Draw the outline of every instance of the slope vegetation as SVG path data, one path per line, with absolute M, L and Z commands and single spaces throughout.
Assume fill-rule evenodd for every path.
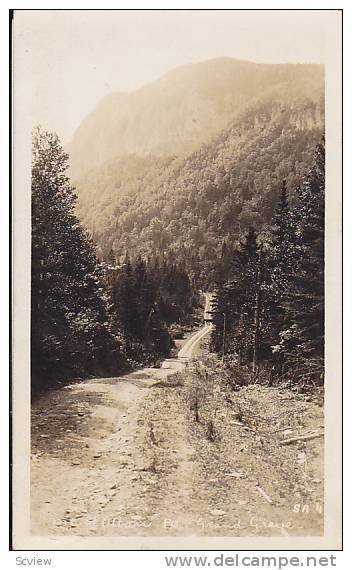
M 324 131 L 323 103 L 310 101 L 299 105 L 276 102 L 265 102 L 246 111 L 210 143 L 187 157 L 128 156 L 110 161 L 79 180 L 76 184 L 79 200 L 79 215 L 91 232 L 105 256 L 112 248 L 117 257 L 124 255 L 126 251 L 133 254 L 139 253 L 145 256 L 162 255 L 184 260 L 188 268 L 203 279 L 208 278 L 224 244 L 232 245 L 251 224 L 259 228 L 271 219 L 282 181 L 286 177 L 289 195 L 293 195 L 295 189 L 310 166 L 315 146 Z

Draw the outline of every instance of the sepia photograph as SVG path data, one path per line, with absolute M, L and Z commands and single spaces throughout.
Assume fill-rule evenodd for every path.
M 13 537 L 15 548 L 94 549 L 337 549 L 341 546 L 341 130 L 341 11 L 335 10 L 14 10 L 12 16 L 14 281 L 13 448 Z

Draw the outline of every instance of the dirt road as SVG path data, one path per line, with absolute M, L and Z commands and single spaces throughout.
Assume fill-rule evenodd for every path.
M 32 414 L 32 465 L 31 469 L 32 531 L 40 534 L 71 533 L 76 529 L 85 534 L 107 532 L 130 534 L 130 526 L 138 525 L 138 519 L 149 513 L 148 508 L 134 495 L 136 490 L 142 497 L 148 489 L 148 500 L 163 492 L 155 486 L 153 494 L 149 492 L 154 473 L 153 436 L 158 424 L 155 410 L 148 410 L 150 388 L 188 366 L 199 343 L 210 331 L 211 325 L 207 324 L 187 339 L 176 358 L 165 359 L 160 368 L 145 368 L 122 377 L 91 380 L 50 392 L 34 404 Z M 172 463 L 175 455 L 179 454 L 179 468 L 182 468 L 182 456 L 188 457 L 191 451 L 186 444 L 187 439 L 182 431 L 182 421 L 177 417 L 168 417 L 169 427 L 174 420 L 173 446 Z M 113 519 L 127 512 L 129 517 L 126 523 L 116 523 Z M 167 412 L 166 406 L 162 414 Z
M 41 535 L 120 536 L 198 535 L 203 536 L 267 536 L 320 535 L 323 527 L 322 498 L 322 441 L 316 440 L 285 447 L 279 445 L 283 435 L 316 426 L 323 420 L 320 407 L 303 399 L 293 400 L 291 395 L 277 389 L 267 389 L 254 386 L 244 388 L 233 397 L 216 390 L 200 412 L 200 421 L 196 422 L 190 404 L 190 387 L 196 375 L 193 366 L 192 356 L 207 337 L 212 325 L 207 324 L 185 341 L 178 358 L 166 360 L 160 369 L 146 368 L 122 377 L 91 380 L 47 393 L 33 407 L 32 434 L 32 533 Z M 216 414 L 214 421 L 215 437 L 207 437 L 207 406 L 214 406 Z M 248 410 L 253 412 L 257 426 L 246 420 Z M 259 418 L 264 416 L 267 422 L 260 426 Z M 238 421 L 238 405 L 243 417 Z

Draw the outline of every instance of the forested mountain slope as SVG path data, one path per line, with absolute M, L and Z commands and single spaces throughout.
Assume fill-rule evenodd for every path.
M 185 262 L 188 269 L 204 281 L 209 280 L 224 243 L 231 246 L 249 226 L 254 224 L 258 229 L 272 217 L 282 180 L 286 177 L 289 197 L 293 192 L 310 166 L 316 144 L 320 139 L 324 129 L 323 98 L 314 101 L 308 98 L 304 101 L 292 103 L 268 100 L 253 105 L 232 122 L 231 126 L 223 131 L 209 143 L 187 157 L 128 156 L 109 161 L 76 182 L 79 203 L 78 214 L 99 245 L 102 254 L 107 255 L 112 248 L 117 257 L 124 255 L 126 251 L 132 254 L 140 253 L 144 256 L 165 255 Z
M 109 159 L 130 154 L 145 156 L 151 154 L 159 156 L 187 154 L 197 149 L 202 144 L 210 141 L 244 111 L 265 101 L 281 102 L 299 105 L 307 101 L 317 102 L 321 97 L 324 79 L 323 66 L 315 65 L 272 65 L 260 64 L 228 58 L 217 59 L 184 66 L 171 71 L 159 79 L 132 93 L 113 93 L 104 98 L 93 112 L 88 115 L 77 130 L 67 150 L 71 158 L 71 173 L 73 178 L 80 177 L 93 167 L 99 166 Z
M 271 379 L 304 375 L 304 384 L 320 385 L 323 379 L 324 313 L 324 212 L 325 172 L 323 67 L 304 65 L 258 65 L 226 58 L 180 68 L 131 95 L 111 95 L 84 121 L 70 145 L 71 167 L 68 175 L 68 157 L 56 135 L 36 129 L 33 140 L 32 195 L 32 386 L 41 388 L 61 378 L 72 378 L 87 374 L 111 374 L 138 363 L 152 363 L 170 353 L 174 328 L 188 326 L 199 305 L 199 290 L 217 290 L 214 318 L 213 348 L 230 362 L 232 357 L 258 374 L 260 366 L 273 367 Z

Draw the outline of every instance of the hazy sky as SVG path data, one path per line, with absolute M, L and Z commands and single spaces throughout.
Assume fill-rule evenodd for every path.
M 56 131 L 64 142 L 68 142 L 79 123 L 95 106 L 104 95 L 114 91 L 131 91 L 160 76 L 171 69 L 184 64 L 224 56 L 266 63 L 325 63 L 325 39 L 328 32 L 330 12 L 322 11 L 89 11 L 38 11 L 16 11 L 14 32 L 15 91 L 17 86 L 26 86 L 26 103 L 34 122 Z

